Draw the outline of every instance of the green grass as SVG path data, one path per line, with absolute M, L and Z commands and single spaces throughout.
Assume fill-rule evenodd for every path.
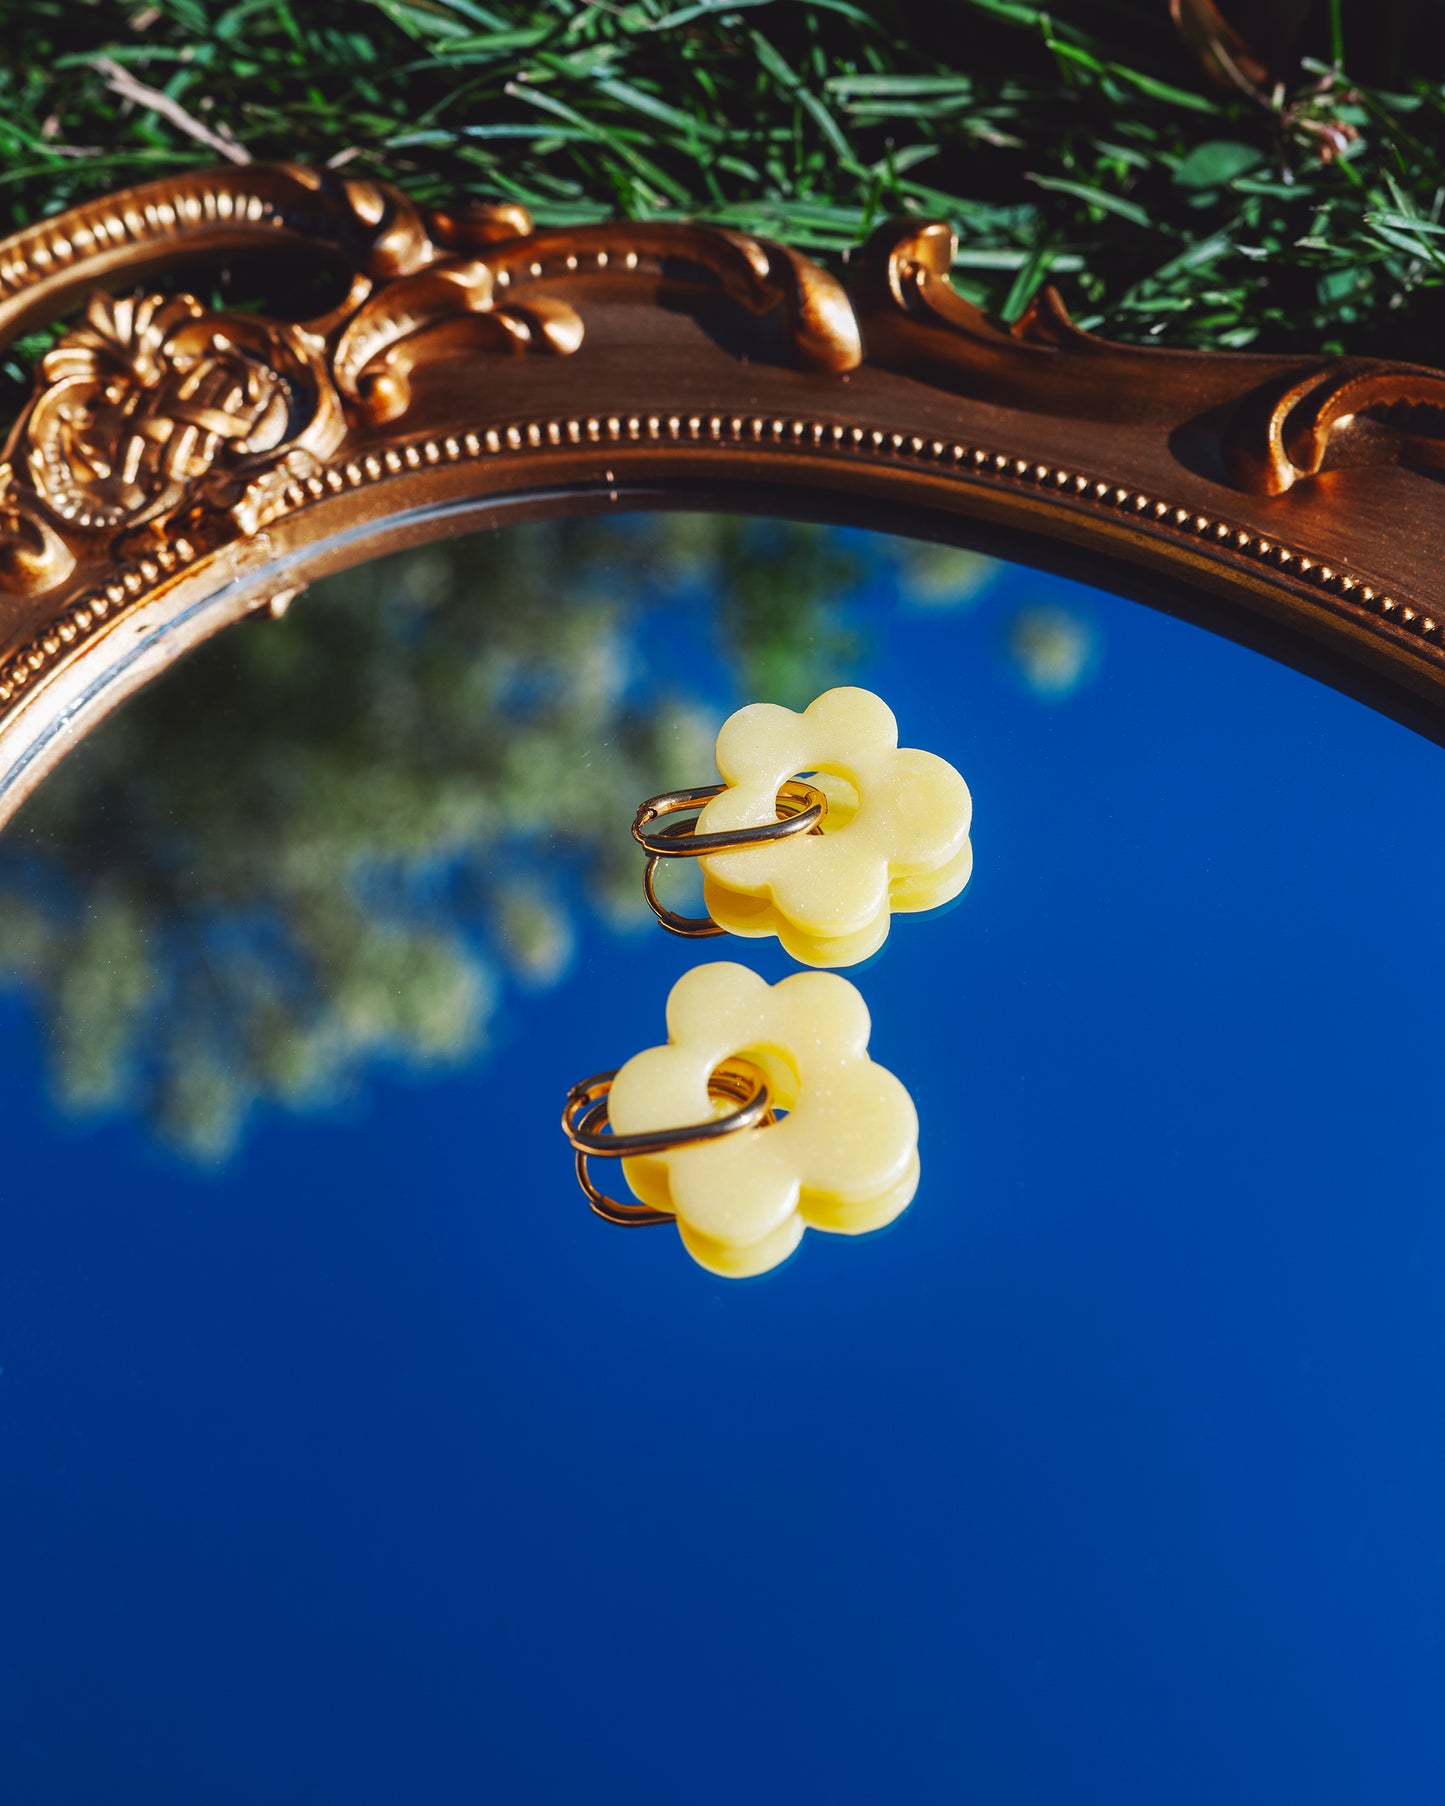
M 1445 271 L 1445 88 L 1411 75 L 1407 34 L 1429 0 L 1348 0 L 1319 8 L 1319 54 L 1365 41 L 1375 86 L 1334 82 L 1310 98 L 1321 64 L 1274 108 L 1213 90 L 1170 27 L 1164 0 L 1080 0 L 1049 13 L 1022 0 L 606 0 L 346 0 L 134 1 L 0 0 L 7 55 L 0 77 L 0 213 L 16 226 L 81 198 L 173 169 L 217 162 L 218 152 L 142 101 L 122 99 L 95 64 L 100 55 L 170 100 L 198 127 L 262 159 L 290 157 L 396 181 L 427 201 L 462 194 L 522 201 L 546 222 L 699 216 L 790 241 L 839 268 L 877 220 L 897 211 L 947 218 L 959 233 L 958 286 L 994 313 L 1015 317 L 1044 281 L 1057 282 L 1078 319 L 1114 337 L 1183 345 L 1348 349 L 1437 362 L 1439 290 Z M 1351 126 L 1358 135 L 1332 164 L 1319 157 L 1317 125 Z

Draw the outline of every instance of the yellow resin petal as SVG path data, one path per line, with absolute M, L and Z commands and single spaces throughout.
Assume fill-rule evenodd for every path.
M 854 965 L 873 955 L 886 941 L 889 923 L 889 909 L 880 909 L 862 930 L 853 934 L 835 937 L 813 936 L 791 923 L 770 900 L 740 896 L 705 878 L 703 889 L 705 906 L 715 922 L 727 931 L 746 938 L 776 937 L 798 963 L 819 968 L 838 968 Z
M 958 854 L 944 866 L 932 872 L 897 878 L 890 884 L 890 907 L 894 913 L 914 913 L 941 907 L 962 893 L 971 879 L 973 867 L 973 854 L 971 843 L 966 842 Z
M 805 1193 L 800 1202 L 800 1215 L 809 1227 L 829 1232 L 854 1235 L 872 1232 L 893 1222 L 911 1202 L 916 1192 L 920 1176 L 920 1161 L 915 1151 L 903 1175 L 893 1186 L 871 1198 L 843 1201 L 813 1192 Z
M 716 749 L 718 771 L 727 784 L 734 787 L 773 782 L 771 774 L 781 770 L 784 778 L 797 770 L 819 769 L 818 745 L 847 745 L 857 754 L 884 753 L 898 746 L 897 719 L 880 697 L 859 687 L 843 686 L 824 693 L 800 713 L 775 704 L 751 704 L 735 712 L 720 729 Z
M 797 962 L 816 968 L 844 968 L 861 962 L 876 953 L 887 938 L 890 914 L 927 911 L 948 904 L 966 888 L 973 871 L 972 845 L 966 841 L 958 854 L 938 871 L 891 880 L 887 911 L 880 911 L 862 932 L 831 938 L 801 931 L 768 899 L 743 896 L 704 878 L 704 905 L 714 921 L 728 932 L 744 938 L 776 937 Z
M 677 1226 L 684 1246 L 698 1264 L 722 1277 L 731 1278 L 755 1277 L 779 1265 L 793 1253 L 801 1240 L 805 1226 L 803 1219 L 795 1215 L 764 1239 L 746 1247 L 735 1247 L 708 1239 L 680 1218 Z

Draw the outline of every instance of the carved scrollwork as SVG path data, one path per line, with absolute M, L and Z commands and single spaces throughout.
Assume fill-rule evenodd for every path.
M 1261 359 L 1219 352 L 1204 358 L 1193 352 L 1123 345 L 1094 336 L 1074 326 L 1058 293 L 1046 285 L 1022 317 L 1010 326 L 999 326 L 953 288 L 950 274 L 957 247 L 956 236 L 946 223 L 905 218 L 880 225 L 862 251 L 853 292 L 869 361 L 1001 405 L 1043 413 L 1118 423 L 1170 422 L 1229 403 L 1239 395 L 1241 369 L 1257 374 Z
M 114 298 L 95 295 L 82 322 L 42 358 L 34 397 L 13 433 L 0 474 L 0 584 L 12 593 L 41 593 L 63 580 L 75 566 L 78 548 L 165 519 L 206 481 L 265 465 L 292 451 L 321 459 L 338 444 L 347 427 L 322 340 L 296 326 L 207 309 L 192 296 Z
M 1117 426 L 1155 424 L 1177 429 L 1205 449 L 1199 462 L 1238 490 L 1277 497 L 1339 456 L 1354 464 L 1397 463 L 1426 468 L 1445 464 L 1445 377 L 1435 371 L 1377 360 L 1280 358 L 1121 345 L 1074 327 L 1058 294 L 1047 286 L 1012 327 L 998 327 L 954 289 L 949 278 L 957 243 L 948 225 L 907 219 L 881 226 L 861 254 L 855 295 L 870 362 L 1006 407 Z
M 296 228 L 303 200 L 323 211 L 329 243 L 350 248 L 354 270 L 349 293 L 330 313 L 303 326 L 207 309 L 191 295 L 92 296 L 84 319 L 42 359 L 33 398 L 0 465 L 0 588 L 39 594 L 63 581 L 100 535 L 116 541 L 195 504 L 235 511 L 237 528 L 248 533 L 273 516 L 290 485 L 314 476 L 353 424 L 375 428 L 408 412 L 413 371 L 466 349 L 571 355 L 585 338 L 582 311 L 557 290 L 585 283 L 701 286 L 744 314 L 777 320 L 788 358 L 806 369 L 846 372 L 862 360 L 852 303 L 836 280 L 796 253 L 761 240 L 703 226 L 601 227 L 538 235 L 524 208 L 474 204 L 430 215 L 384 184 L 335 181 L 307 170 L 283 168 L 245 172 L 253 190 L 233 192 L 238 175 L 124 219 L 132 236 L 165 242 L 189 230 L 205 240 L 224 229 L 238 244 Z M 99 216 L 86 227 L 93 239 L 117 236 Z
M 565 277 L 634 275 L 660 286 L 703 287 L 749 315 L 776 319 L 788 361 L 808 371 L 845 374 L 863 362 L 863 348 L 853 302 L 838 279 L 787 246 L 720 228 L 687 223 L 663 225 L 593 226 L 536 235 L 526 243 L 500 247 L 493 256 L 499 283 L 526 283 L 537 272 Z
M 32 497 L 16 487 L 11 468 L 0 466 L 0 590 L 11 595 L 40 594 L 56 587 L 73 572 L 76 562 L 75 555 L 56 525 Z
M 385 184 L 340 178 L 327 171 L 294 164 L 254 164 L 182 175 L 137 187 L 119 195 L 86 202 L 58 218 L 37 222 L 6 239 L 0 259 L 0 343 L 60 312 L 90 285 L 121 277 L 128 285 L 143 284 L 152 273 L 187 259 L 242 252 L 276 252 L 341 262 L 371 279 L 386 280 L 421 266 L 437 254 L 428 214 L 401 192 Z
M 135 527 L 175 509 L 191 486 L 211 473 L 294 446 L 323 456 L 337 444 L 346 427 L 321 343 L 297 327 L 206 309 L 191 295 L 121 299 L 93 296 L 83 324 L 63 338 L 41 361 L 38 390 L 10 450 L 11 470 L 24 469 L 33 493 L 61 520 L 88 531 Z
M 435 263 L 383 287 L 363 303 L 342 332 L 333 357 L 339 391 L 376 424 L 403 415 L 410 402 L 410 374 L 418 361 L 470 344 L 511 352 L 538 351 L 567 356 L 583 342 L 583 320 L 568 303 L 544 295 L 500 305 L 493 268 L 481 260 L 454 260 Z
M 852 304 L 837 279 L 786 247 L 720 229 L 691 225 L 580 228 L 562 233 L 536 234 L 522 209 L 474 208 L 464 213 L 437 216 L 432 225 L 438 240 L 452 250 L 485 249 L 485 257 L 438 259 L 376 290 L 349 321 L 336 349 L 336 377 L 342 393 L 376 423 L 397 419 L 410 403 L 410 373 L 420 362 L 462 347 L 568 355 L 579 349 L 586 329 L 577 308 L 544 288 L 549 282 L 616 279 L 684 282 L 699 277 L 725 300 L 754 316 L 777 315 L 792 358 L 805 369 L 845 372 L 859 366 L 863 352 Z
M 85 214 L 86 241 L 111 247 L 124 234 L 139 243 L 224 237 L 237 244 L 302 230 L 309 205 L 316 239 L 349 249 L 356 273 L 344 303 L 306 328 L 207 310 L 191 296 L 92 297 L 85 320 L 41 361 L 34 398 L 1 468 L 5 536 L 0 585 L 31 592 L 61 581 L 75 563 L 74 535 L 129 531 L 175 512 L 187 495 L 246 495 L 246 523 L 265 513 L 269 467 L 285 485 L 309 458 L 323 460 L 346 432 L 348 407 L 362 424 L 381 425 L 407 412 L 413 369 L 466 347 L 569 356 L 584 340 L 583 315 L 547 283 L 622 276 L 668 280 L 691 269 L 749 314 L 777 314 L 796 360 L 806 368 L 842 371 L 856 367 L 862 352 L 850 301 L 836 280 L 786 248 L 703 226 L 602 228 L 538 236 L 524 208 L 473 204 L 428 215 L 386 184 L 335 181 L 313 171 L 284 166 L 219 176 L 108 219 Z M 50 268 L 61 251 L 38 238 L 28 254 Z
M 1224 460 L 1230 476 L 1240 487 L 1273 496 L 1285 493 L 1301 478 L 1314 476 L 1324 468 L 1337 434 L 1355 440 L 1348 457 L 1352 463 L 1393 462 L 1428 468 L 1445 464 L 1445 375 L 1428 369 L 1373 360 L 1333 360 L 1258 389 L 1236 410 L 1224 435 Z M 1369 420 L 1378 430 L 1367 433 L 1363 424 Z

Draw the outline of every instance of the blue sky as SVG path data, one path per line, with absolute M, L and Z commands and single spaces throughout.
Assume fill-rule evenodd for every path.
M 976 875 L 960 907 L 936 920 L 898 921 L 883 956 L 856 977 L 874 1015 L 873 1053 L 915 1093 L 924 1179 L 897 1225 L 858 1242 L 812 1235 L 779 1272 L 734 1285 L 696 1269 L 669 1230 L 622 1233 L 587 1215 L 555 1119 L 568 1083 L 660 1039 L 668 988 L 697 959 L 738 957 L 773 979 L 793 968 L 774 947 L 616 934 L 584 917 L 573 970 L 550 991 L 509 994 L 487 1055 L 442 1077 L 381 1073 L 346 1113 L 260 1119 L 234 1163 L 207 1175 L 157 1150 L 134 1121 L 77 1126 L 49 1104 L 23 1000 L 0 1017 L 8 1155 L 0 1238 L 0 1737 L 13 1806 L 527 1800 L 1140 1802 L 1435 1802 L 1445 1787 L 1445 1229 L 1436 1095 L 1444 986 L 1430 936 L 1445 904 L 1445 754 L 1350 701 L 1193 628 L 1049 576 L 1008 570 L 968 610 L 909 607 L 883 567 L 855 607 L 871 645 L 850 674 L 893 705 L 906 741 L 950 757 L 974 789 Z M 1098 653 L 1085 683 L 1052 702 L 1031 694 L 1002 650 L 1019 609 L 1043 603 L 1086 625 Z M 695 673 L 696 617 L 657 642 Z

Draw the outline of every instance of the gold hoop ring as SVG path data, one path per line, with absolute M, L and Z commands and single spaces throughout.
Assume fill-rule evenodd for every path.
M 709 916 L 694 917 L 681 914 L 666 907 L 658 898 L 655 888 L 655 874 L 661 858 L 665 856 L 653 850 L 645 862 L 643 877 L 644 897 L 658 921 L 670 932 L 683 938 L 709 938 L 723 935 L 726 931 Z M 672 835 L 686 836 L 692 824 L 684 822 L 662 830 L 653 839 L 662 839 Z
M 656 918 L 667 931 L 684 938 L 710 938 L 726 933 L 710 916 L 688 917 L 665 907 L 655 893 L 655 872 L 660 859 L 668 857 L 693 857 L 781 840 L 802 833 L 821 832 L 820 824 L 828 809 L 825 793 L 796 778 L 780 787 L 777 802 L 778 822 L 759 827 L 701 836 L 694 834 L 695 821 L 672 824 L 653 833 L 645 832 L 651 822 L 681 810 L 696 807 L 728 787 L 721 784 L 662 794 L 645 801 L 637 811 L 632 830 L 634 838 L 649 852 L 643 876 L 644 897 Z
M 607 1124 L 608 1095 L 617 1069 L 593 1075 L 570 1089 L 560 1122 L 576 1154 L 575 1169 L 580 1187 L 594 1212 L 613 1225 L 632 1227 L 675 1221 L 673 1214 L 639 1203 L 618 1201 L 605 1196 L 593 1182 L 587 1164 L 590 1156 L 621 1157 L 662 1152 L 727 1136 L 755 1126 L 768 1126 L 776 1120 L 765 1075 L 749 1061 L 735 1059 L 724 1062 L 708 1077 L 708 1095 L 737 1101 L 740 1108 L 702 1124 L 630 1135 L 602 1134 Z
M 696 857 L 772 842 L 816 830 L 826 812 L 828 800 L 822 791 L 798 779 L 787 780 L 778 790 L 777 822 L 756 827 L 702 835 L 693 834 L 686 823 L 654 834 L 645 831 L 651 822 L 678 811 L 697 808 L 729 787 L 719 784 L 661 794 L 643 802 L 637 810 L 632 829 L 633 836 L 648 852 L 661 857 Z

